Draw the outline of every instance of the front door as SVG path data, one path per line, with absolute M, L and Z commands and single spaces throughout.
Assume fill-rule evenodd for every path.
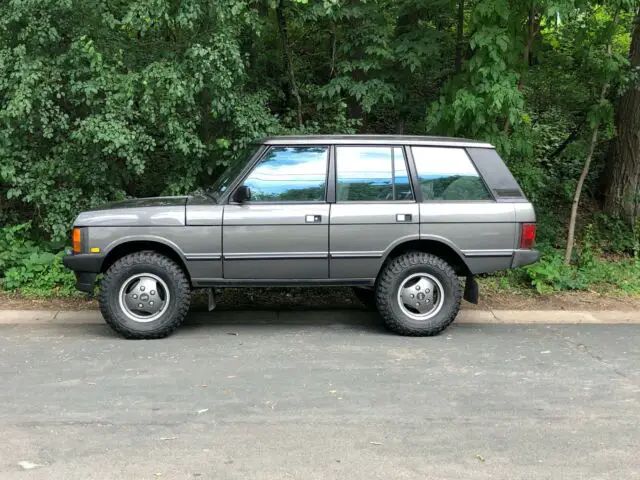
M 241 184 L 251 189 L 251 199 L 243 204 L 231 203 L 225 206 L 223 220 L 223 275 L 225 279 L 252 280 L 319 280 L 328 278 L 329 205 L 326 201 L 326 195 L 329 148 L 325 146 L 306 146 L 286 147 L 274 146 L 269 148 Z
M 331 209 L 330 242 L 330 275 L 332 279 L 362 280 L 375 278 L 381 265 L 384 255 L 394 246 L 402 242 L 419 239 L 419 207 L 415 200 L 402 146 L 336 146 L 336 202 Z

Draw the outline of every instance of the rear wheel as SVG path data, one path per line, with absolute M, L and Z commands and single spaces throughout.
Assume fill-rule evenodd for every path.
M 436 335 L 448 327 L 454 320 L 460 308 L 462 292 L 459 280 L 451 266 L 439 257 L 421 252 L 410 252 L 391 260 L 385 267 L 378 281 L 376 293 L 378 307 L 387 327 L 391 330 L 402 335 L 423 336 Z
M 151 251 L 144 251 L 131 254 L 120 258 L 109 268 L 101 285 L 100 308 L 105 321 L 117 332 L 126 338 L 145 339 L 161 338 L 169 335 L 182 323 L 188 311 L 190 302 L 190 285 L 182 269 L 172 260 L 158 253 Z

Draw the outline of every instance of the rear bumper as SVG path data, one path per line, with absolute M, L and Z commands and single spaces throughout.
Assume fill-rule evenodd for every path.
M 63 257 L 63 264 L 68 268 L 74 271 L 76 278 L 76 288 L 81 291 L 91 293 L 93 292 L 96 278 L 100 272 L 104 257 L 103 255 L 85 254 L 80 254 L 76 255 L 67 255 Z
M 515 250 L 512 260 L 511 268 L 516 268 L 535 263 L 539 260 L 540 256 L 540 252 L 536 250 Z

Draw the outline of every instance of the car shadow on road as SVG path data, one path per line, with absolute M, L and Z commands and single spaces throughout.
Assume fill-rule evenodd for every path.
M 224 310 L 208 312 L 191 312 L 179 330 L 192 331 L 192 330 L 209 331 L 222 330 L 228 333 L 234 328 L 249 329 L 253 330 L 260 329 L 271 332 L 275 329 L 293 331 L 312 328 L 325 328 L 347 330 L 356 330 L 364 332 L 387 333 L 377 312 L 371 312 L 358 309 L 342 310 L 330 309 L 308 310 L 291 310 Z
M 254 333 L 262 331 L 266 334 L 308 331 L 336 330 L 389 335 L 389 331 L 385 329 L 381 319 L 377 313 L 360 309 L 321 309 L 305 310 L 291 309 L 283 310 L 223 309 L 210 312 L 200 310 L 190 311 L 184 322 L 172 336 L 178 337 L 185 335 L 215 334 L 232 335 L 241 332 L 250 332 Z M 97 337 L 120 338 L 118 334 L 111 330 L 106 324 L 79 322 L 75 324 L 58 324 L 57 327 L 74 327 L 68 331 L 70 335 Z

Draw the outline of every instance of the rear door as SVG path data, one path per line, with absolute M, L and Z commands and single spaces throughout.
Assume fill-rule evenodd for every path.
M 330 275 L 332 279 L 371 279 L 376 277 L 384 255 L 396 244 L 419 237 L 419 209 L 410 183 L 404 147 L 398 146 L 384 146 L 376 145 L 358 146 L 336 145 L 335 150 L 336 178 L 336 203 L 331 206 L 330 243 Z
M 316 280 L 328 278 L 328 248 L 329 206 L 326 199 L 329 147 L 320 145 L 287 147 L 271 146 L 241 184 L 249 187 L 252 193 L 251 200 L 242 204 L 231 203 L 225 206 L 223 222 L 223 274 L 225 279 L 258 280 Z

